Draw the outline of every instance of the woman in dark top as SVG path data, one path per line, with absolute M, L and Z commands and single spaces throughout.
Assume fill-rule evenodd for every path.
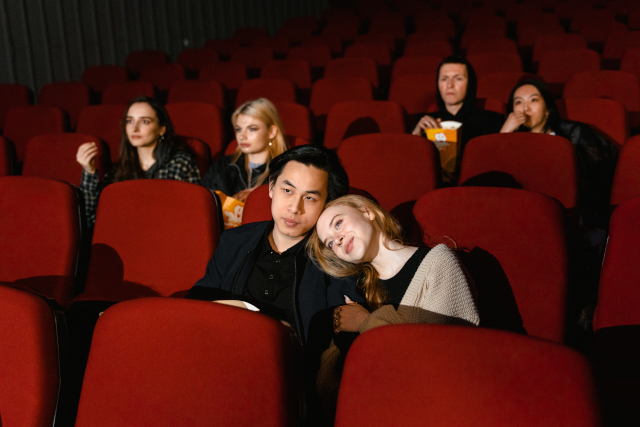
M 88 226 L 94 225 L 99 195 L 103 188 L 111 183 L 128 180 L 150 178 L 179 180 L 197 184 L 200 180 L 199 170 L 191 156 L 175 137 L 174 127 L 165 108 L 152 98 L 143 96 L 132 100 L 126 108 L 121 124 L 121 133 L 120 158 L 111 170 L 105 174 L 103 180 L 99 182 L 95 161 L 98 148 L 94 142 L 83 143 L 79 148 L 76 159 L 83 168 L 81 187 L 83 194 Z
M 213 191 L 220 191 L 239 200 L 244 202 L 252 190 L 268 181 L 270 161 L 278 155 L 284 152 L 287 148 L 283 126 L 276 108 L 270 101 L 265 98 L 261 98 L 244 103 L 233 113 L 232 120 L 238 145 L 235 153 L 221 158 L 212 165 L 200 183 Z
M 534 132 L 561 136 L 571 141 L 575 147 L 578 165 L 579 179 L 579 200 L 582 224 L 588 227 L 606 229 L 608 222 L 610 193 L 618 152 L 614 145 L 585 124 L 561 119 L 551 93 L 543 82 L 535 79 L 529 79 L 519 82 L 512 90 L 507 108 L 508 116 L 500 132 Z
M 466 59 L 456 56 L 449 56 L 440 63 L 437 73 L 436 92 L 438 111 L 422 117 L 412 132 L 415 135 L 424 135 L 427 128 L 440 128 L 440 121 L 456 121 L 462 123 L 462 148 L 471 139 L 478 136 L 499 132 L 505 117 L 496 112 L 481 110 L 476 108 L 477 77 L 472 66 Z

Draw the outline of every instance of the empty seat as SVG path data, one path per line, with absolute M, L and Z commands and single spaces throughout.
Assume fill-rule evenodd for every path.
M 620 61 L 627 50 L 640 47 L 640 31 L 628 31 L 619 31 L 611 34 L 606 40 L 602 56 L 604 61 L 612 61 L 613 68 L 617 69 L 616 65 L 620 66 Z
M 201 68 L 206 65 L 212 63 L 218 63 L 218 56 L 216 50 L 204 48 L 194 49 L 188 48 L 190 49 L 185 49 L 180 52 L 177 57 L 177 62 L 183 66 L 188 76 L 197 76 Z
M 214 80 L 182 80 L 175 83 L 169 90 L 167 103 L 190 102 L 200 102 L 212 104 L 223 111 L 225 108 L 225 102 L 224 89 L 218 81 Z
M 241 46 L 245 47 L 250 46 L 258 39 L 263 38 L 269 38 L 269 33 L 266 28 L 258 27 L 243 27 L 236 29 L 232 37 L 234 39 L 239 41 Z
M 339 37 L 342 42 L 349 44 L 354 42 L 358 35 L 360 30 L 361 25 L 360 21 L 357 17 L 356 20 L 352 22 L 338 22 L 336 21 L 327 23 L 327 24 L 322 31 L 322 35 L 333 35 Z
M 339 103 L 332 106 L 327 117 L 326 129 L 324 137 L 324 146 L 331 149 L 337 149 L 343 140 L 356 135 L 376 133 L 392 133 L 402 134 L 406 133 L 404 111 L 400 105 L 391 101 L 352 101 Z
M 556 50 L 546 52 L 541 56 L 537 73 L 547 84 L 552 92 L 556 95 L 561 95 L 563 91 L 565 83 L 575 74 L 585 71 L 599 71 L 601 59 L 599 54 L 593 50 L 585 49 L 577 49 L 573 50 Z
M 6 116 L 9 110 L 14 107 L 27 106 L 33 104 L 33 97 L 30 89 L 26 85 L 5 83 L 0 85 L 0 132 L 2 131 L 2 127 L 4 124 Z
M 140 96 L 155 97 L 155 89 L 152 83 L 145 81 L 128 81 L 130 82 L 108 84 L 103 91 L 102 96 L 102 104 L 123 105 L 127 105 L 132 100 Z
M 487 53 L 501 53 L 518 54 L 518 48 L 515 42 L 512 40 L 504 38 L 497 38 L 495 39 L 482 39 L 471 41 L 467 50 L 466 54 L 469 55 Z
M 405 20 L 401 13 L 393 13 L 384 12 L 375 14 L 372 18 L 368 30 L 368 34 L 386 34 L 390 35 L 397 40 L 401 40 L 406 38 L 407 31 L 406 30 Z
M 0 136 L 0 177 L 7 176 L 11 175 L 13 173 L 14 153 L 14 148 L 12 143 Z
M 587 49 L 587 43 L 583 36 L 576 34 L 570 34 L 560 33 L 556 34 L 543 35 L 537 38 L 533 47 L 533 54 L 532 58 L 534 62 L 539 61 L 545 52 L 562 50 Z
M 439 56 L 443 58 L 453 54 L 453 50 L 450 44 L 445 41 L 431 41 L 423 40 L 421 41 L 417 41 L 410 44 L 408 42 L 402 57 L 418 56 L 429 55 Z M 429 72 L 428 69 L 422 72 Z
M 553 22 L 548 21 L 544 22 L 526 22 L 518 25 L 517 32 L 518 42 L 518 46 L 527 48 L 533 46 L 534 51 L 538 40 L 548 36 L 561 36 L 568 35 L 557 20 Z M 576 34 L 574 35 L 584 39 L 583 37 Z M 581 48 L 586 46 L 586 40 L 585 42 L 585 46 L 580 46 Z M 536 59 L 534 55 L 534 62 Z
M 391 52 L 392 56 L 395 56 L 397 50 L 396 43 L 396 39 L 392 34 L 384 32 L 382 33 L 375 32 L 371 33 L 359 35 L 354 42 L 359 43 L 382 44 L 387 46 Z M 401 38 L 404 39 L 404 37 Z
M 95 161 L 100 180 L 111 167 L 110 156 L 110 151 L 106 143 L 95 136 L 77 133 L 53 133 L 35 136 L 28 141 L 22 173 L 23 176 L 33 176 L 67 182 L 77 187 L 81 186 L 82 168 L 76 160 L 76 156 L 79 146 L 87 142 L 94 142 L 98 148 Z
M 125 111 L 125 107 L 121 105 L 99 105 L 97 106 L 90 106 L 83 109 L 80 114 L 78 120 L 77 133 L 96 136 L 106 142 L 109 148 L 109 157 L 114 163 L 119 159 L 120 153 L 120 146 L 122 137 L 121 124 Z
M 613 21 L 601 22 L 595 25 L 587 25 L 578 33 L 583 36 L 591 47 L 599 51 L 602 50 L 606 41 L 612 34 L 627 30 L 626 25 L 620 22 Z
M 436 55 L 424 55 L 422 56 L 405 56 L 395 61 L 392 70 L 391 79 L 392 83 L 396 79 L 401 76 L 413 74 L 436 73 L 439 65 L 443 58 Z
M 478 76 L 477 98 L 494 99 L 501 101 L 504 105 L 508 103 L 511 92 L 517 83 L 523 76 L 523 72 L 502 72 Z
M 168 91 L 175 83 L 185 79 L 185 75 L 183 65 L 176 63 L 170 64 L 158 65 L 145 67 L 141 70 L 140 80 L 152 83 L 158 90 L 164 92 Z
M 25 154 L 27 141 L 34 136 L 46 133 L 52 133 L 63 132 L 66 130 L 64 113 L 58 108 L 38 105 L 38 106 L 15 107 L 9 110 L 6 116 L 3 131 L 3 136 L 14 144 L 18 162 L 23 163 Z
M 101 193 L 98 205 L 87 277 L 84 292 L 73 301 L 118 301 L 149 296 L 182 296 L 203 274 L 205 266 L 213 254 L 219 239 L 216 205 L 210 191 L 198 185 L 174 180 L 153 179 L 117 182 L 106 187 Z
M 563 102 L 567 115 L 567 119 L 588 124 L 595 129 L 602 135 L 618 147 L 621 147 L 629 137 L 629 129 L 626 111 L 621 102 L 610 99 L 595 98 L 585 99 L 578 99 L 568 98 L 558 102 L 559 107 Z M 601 113 L 606 110 L 606 114 Z
M 289 59 L 302 59 L 308 61 L 312 67 L 324 67 L 333 55 L 341 55 L 343 51 L 342 46 L 342 42 L 338 36 L 330 34 L 325 34 L 314 36 L 304 41 L 302 45 L 291 49 L 286 57 Z
M 168 61 L 167 53 L 159 50 L 137 50 L 129 53 L 126 57 L 125 64 L 127 70 L 133 78 L 138 78 L 143 68 L 153 66 L 166 64 Z
M 630 200 L 640 197 L 640 136 L 634 136 L 627 141 L 622 148 L 616 167 L 613 182 L 611 194 L 611 205 L 616 206 Z
M 615 22 L 615 15 L 613 11 L 604 9 L 598 9 L 584 8 L 584 7 L 575 11 L 572 17 L 570 30 L 574 33 L 579 32 L 585 27 L 596 25 L 605 22 Z
M 512 73 L 523 72 L 522 62 L 520 56 L 516 54 L 500 53 L 486 53 L 482 54 L 467 55 L 467 59 L 473 66 L 476 73 L 479 78 L 485 75 L 496 73 L 508 72 Z
M 35 177 L 3 177 L 0 181 L 0 240 L 2 247 L 0 251 L 0 282 L 42 294 L 57 301 L 60 305 L 65 306 L 73 296 L 77 260 L 80 247 L 80 224 L 78 200 L 74 187 L 66 183 Z
M 463 186 L 488 186 L 522 188 L 526 190 L 536 191 L 553 197 L 560 201 L 566 209 L 576 209 L 578 201 L 578 181 L 576 157 L 572 143 L 564 138 L 550 135 L 520 132 L 522 133 L 505 133 L 486 135 L 475 138 L 468 142 L 464 149 L 459 182 Z
M 240 86 L 247 78 L 247 71 L 245 66 L 238 62 L 220 62 L 222 63 L 209 64 L 202 67 L 200 71 L 199 78 L 201 80 L 215 80 L 222 84 L 227 90 L 238 90 Z
M 192 156 L 198 168 L 201 177 L 204 177 L 211 164 L 211 155 L 209 147 L 207 144 L 196 138 L 178 136 L 177 138 Z
M 40 91 L 39 98 L 39 105 L 43 105 L 47 106 L 56 107 L 68 114 L 70 127 L 72 130 L 76 129 L 78 116 L 81 110 L 85 107 L 90 105 L 90 90 L 88 86 L 82 83 L 76 82 L 55 82 L 43 86 Z
M 640 48 L 635 48 L 629 50 L 625 52 L 621 60 L 620 71 L 628 72 L 640 77 Z
M 378 70 L 376 64 L 372 59 L 357 57 L 346 57 L 331 60 L 326 66 L 324 76 L 326 78 L 357 77 L 362 77 L 367 79 L 376 90 L 379 86 L 379 81 Z
M 61 403 L 64 398 L 60 385 L 67 378 L 61 378 L 60 370 L 64 365 L 59 356 L 65 352 L 66 333 L 64 326 L 64 315 L 59 311 L 53 311 L 44 299 L 31 293 L 0 284 L 0 375 L 3 379 L 0 383 L 0 408 L 3 426 L 30 427 L 57 425 L 68 421 L 68 409 Z
M 272 61 L 265 64 L 262 69 L 260 74 L 261 78 L 280 78 L 288 80 L 294 84 L 299 89 L 303 89 L 310 90 L 312 82 L 311 77 L 311 69 L 309 64 L 307 61 L 300 59 L 286 59 L 288 60 Z
M 550 196 L 520 189 L 481 187 L 456 187 L 436 190 L 422 196 L 414 206 L 413 212 L 424 233 L 424 243 L 430 246 L 443 242 L 455 241 L 457 248 L 465 248 L 458 253 L 476 284 L 480 312 L 481 326 L 518 331 L 525 329 L 528 335 L 558 342 L 564 342 L 569 271 L 566 235 L 566 216 L 562 204 Z M 526 245 L 513 244 L 526 241 Z
M 82 82 L 91 88 L 96 94 L 101 94 L 106 86 L 115 83 L 125 83 L 128 79 L 127 72 L 125 67 L 114 65 L 100 65 L 98 66 L 89 67 L 84 70 L 82 78 Z
M 259 38 L 254 41 L 251 46 L 256 47 L 266 47 L 270 49 L 273 53 L 276 58 L 285 58 L 290 48 L 289 42 L 287 38 L 280 36 L 275 36 L 273 37 L 263 38 Z
M 506 38 L 506 32 L 503 28 L 497 27 L 486 27 L 486 28 L 466 30 L 462 35 L 460 43 L 460 48 L 464 50 L 468 49 L 472 41 L 481 40 L 504 39 Z
M 372 87 L 368 80 L 364 78 L 354 77 L 347 77 L 343 78 L 325 78 L 313 83 L 310 104 L 310 108 L 315 116 L 316 122 L 316 130 L 324 132 L 326 120 L 326 116 L 333 105 L 340 102 L 349 101 L 369 101 L 373 99 Z
M 222 151 L 224 144 L 224 128 L 220 110 L 216 107 L 210 104 L 194 102 L 181 102 L 173 104 L 167 104 L 166 107 L 175 129 L 176 134 L 183 136 L 197 138 L 209 145 L 211 155 L 215 156 Z
M 229 60 L 233 52 L 241 47 L 239 41 L 235 39 L 216 39 L 212 40 L 207 40 L 203 48 L 212 50 L 216 52 L 217 56 L 221 59 L 225 60 Z
M 294 355 L 297 350 L 287 327 L 270 317 L 239 308 L 204 301 L 158 298 L 147 298 L 123 303 L 107 309 L 97 322 L 82 387 L 76 426 L 143 424 L 170 426 L 182 424 L 187 418 L 192 425 L 278 426 L 293 426 L 299 423 L 299 398 Z
M 440 171 L 438 167 L 439 157 L 435 146 L 429 141 L 421 137 L 412 135 L 378 133 L 374 134 L 354 136 L 342 141 L 337 151 L 343 166 L 348 173 L 350 185 L 369 192 L 385 209 L 390 210 L 403 203 L 414 201 L 424 194 L 435 189 L 438 184 Z
M 245 47 L 235 50 L 231 56 L 231 61 L 241 63 L 248 69 L 252 71 L 255 70 L 260 70 L 264 64 L 274 59 L 273 53 L 271 49 L 267 47 L 253 46 L 251 47 Z
M 500 331 L 456 326 L 428 325 L 395 325 L 373 329 L 359 337 L 351 347 L 344 367 L 338 399 L 335 427 L 376 425 L 383 427 L 401 425 L 437 425 L 441 426 L 470 425 L 484 427 L 507 424 L 511 426 L 558 425 L 578 427 L 599 425 L 598 401 L 590 365 L 583 355 L 564 346 Z
M 436 102 L 436 73 L 430 74 L 426 73 L 424 74 L 413 74 L 401 76 L 392 81 L 389 93 L 388 100 L 395 102 L 401 105 L 410 117 L 411 122 L 416 122 L 418 117 L 428 112 L 430 106 Z
M 391 66 L 391 54 L 389 48 L 385 44 L 377 43 L 367 43 L 357 42 L 346 48 L 344 52 L 344 58 L 367 58 L 372 60 L 379 66 Z
M 296 102 L 296 93 L 294 84 L 288 80 L 280 78 L 262 78 L 258 79 L 252 79 L 244 81 L 239 88 L 235 104 L 236 108 L 248 101 L 260 98 L 266 98 L 272 101 L 279 101 Z
M 290 102 L 274 102 L 284 127 L 285 132 L 288 137 L 294 137 L 301 138 L 312 143 L 313 139 L 313 124 L 310 110 L 306 106 Z

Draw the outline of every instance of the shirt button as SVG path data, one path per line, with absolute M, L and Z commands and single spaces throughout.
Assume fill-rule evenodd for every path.
M 273 279 L 273 275 L 271 275 L 270 274 L 269 279 Z
M 278 258 L 275 262 L 277 263 L 275 264 L 279 264 L 280 262 L 280 261 Z
M 267 296 L 269 296 L 269 290 L 267 289 L 264 290 L 264 295 Z

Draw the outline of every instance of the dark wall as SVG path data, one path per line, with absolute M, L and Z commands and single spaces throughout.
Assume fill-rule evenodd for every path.
M 128 52 L 141 49 L 160 49 L 165 51 L 175 60 L 177 53 L 186 47 L 200 47 L 209 39 L 230 37 L 237 28 L 249 26 L 263 26 L 273 34 L 289 17 L 306 15 L 317 16 L 327 5 L 327 0 L 0 0 L 0 83 L 21 83 L 29 86 L 37 93 L 44 84 L 54 81 L 79 81 L 85 68 L 92 65 L 107 64 L 123 64 Z

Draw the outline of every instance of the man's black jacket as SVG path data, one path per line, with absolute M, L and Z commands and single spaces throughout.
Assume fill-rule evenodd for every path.
M 220 299 L 218 290 L 227 291 L 241 300 L 244 289 L 259 252 L 259 244 L 265 231 L 274 222 L 270 221 L 249 224 L 223 232 L 219 244 L 207 267 L 205 276 L 197 282 L 187 294 L 187 298 L 210 300 Z M 344 295 L 357 302 L 363 302 L 363 299 L 357 292 L 354 280 L 333 278 L 327 275 L 306 256 L 304 245 L 296 257 L 296 265 L 304 262 L 304 273 L 300 279 L 296 273 L 293 294 L 294 316 L 297 324 L 292 325 L 298 333 L 303 343 L 308 341 L 310 322 L 314 315 L 331 307 L 345 304 Z

